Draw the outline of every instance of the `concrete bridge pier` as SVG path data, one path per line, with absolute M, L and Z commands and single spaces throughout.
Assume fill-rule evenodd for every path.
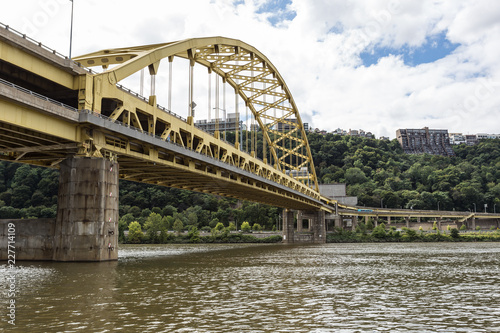
M 294 215 L 292 210 L 288 209 L 283 209 L 283 243 L 294 243 L 294 232 L 295 234 L 294 227 Z
M 352 221 L 352 226 L 351 230 L 354 231 L 355 231 L 355 230 L 358 225 L 358 216 L 356 215 L 354 215 Z
M 103 158 L 89 157 L 72 157 L 61 162 L 60 167 L 58 202 L 58 208 L 55 226 L 53 256 L 53 261 L 101 261 L 118 260 L 118 221 L 119 217 L 118 204 L 118 163 Z
M 326 243 L 326 218 L 324 210 L 312 211 L 297 211 L 297 234 L 295 231 L 293 210 L 285 209 L 283 211 L 283 243 Z M 308 232 L 304 232 L 302 224 L 304 219 L 309 220 L 309 225 Z

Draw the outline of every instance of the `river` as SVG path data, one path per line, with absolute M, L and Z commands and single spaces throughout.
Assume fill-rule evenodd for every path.
M 500 243 L 389 243 L 385 244 L 266 245 L 125 245 L 121 247 L 118 262 L 97 263 L 16 262 L 16 312 L 15 327 L 7 323 L 7 265 L 0 266 L 0 287 L 2 291 L 2 305 L 0 325 L 6 332 L 336 332 L 500 332 Z

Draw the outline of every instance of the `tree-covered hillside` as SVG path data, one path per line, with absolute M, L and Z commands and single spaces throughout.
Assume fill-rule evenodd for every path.
M 386 141 L 354 137 L 310 133 L 308 137 L 314 160 L 318 177 L 321 183 L 347 182 L 348 195 L 358 196 L 360 205 L 375 207 L 432 209 L 451 210 L 470 210 L 484 211 L 484 204 L 488 204 L 488 211 L 500 210 L 500 140 L 484 140 L 474 147 L 454 146 L 456 157 L 447 157 L 427 155 L 405 155 L 396 140 Z M 227 226 L 231 220 L 240 225 L 244 221 L 260 224 L 270 230 L 276 223 L 280 209 L 266 205 L 223 198 L 182 190 L 124 181 L 120 181 L 120 216 L 127 221 L 136 220 L 143 224 L 152 211 L 173 220 L 181 220 L 185 226 L 192 225 L 201 228 L 205 226 L 214 227 L 219 221 Z M 2 161 L 0 165 L 0 218 L 55 217 L 57 205 L 58 170 L 49 169 Z
M 397 208 L 434 209 L 449 210 L 474 210 L 475 203 L 477 211 L 484 211 L 484 204 L 488 204 L 488 211 L 493 212 L 494 204 L 500 211 L 500 140 L 483 140 L 478 145 L 470 147 L 463 145 L 453 147 L 457 156 L 451 157 L 428 155 L 405 155 L 396 140 L 388 141 L 345 136 L 310 134 L 309 139 L 318 178 L 322 183 L 339 182 L 347 182 L 348 195 L 358 196 L 360 206 Z

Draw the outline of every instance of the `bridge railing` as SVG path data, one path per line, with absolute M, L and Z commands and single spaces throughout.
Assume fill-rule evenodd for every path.
M 61 59 L 68 60 L 72 62 L 77 66 L 84 69 L 85 70 L 92 74 L 97 74 L 91 69 L 81 65 L 81 63 L 74 61 L 67 56 L 60 53 L 54 49 L 51 48 L 38 41 L 15 29 L 1 22 L 0 23 L 0 27 L 5 29 L 5 30 L 9 31 L 22 38 L 57 56 L 61 58 Z
M 68 105 L 42 95 L 22 87 L 14 84 L 8 81 L 4 80 L 0 78 L 0 83 L 7 86 L 11 87 L 23 92 L 31 95 L 37 98 L 65 108 L 72 111 L 78 112 L 78 109 L 75 108 Z

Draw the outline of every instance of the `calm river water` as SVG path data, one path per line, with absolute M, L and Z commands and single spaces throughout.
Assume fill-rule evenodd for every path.
M 0 267 L 0 284 L 2 299 L 0 331 L 37 332 L 500 332 L 500 243 L 433 243 L 391 244 L 336 244 L 297 246 L 277 245 L 191 245 L 121 246 L 119 262 L 84 263 L 17 262 L 16 329 L 7 323 L 7 270 L 5 265 Z

